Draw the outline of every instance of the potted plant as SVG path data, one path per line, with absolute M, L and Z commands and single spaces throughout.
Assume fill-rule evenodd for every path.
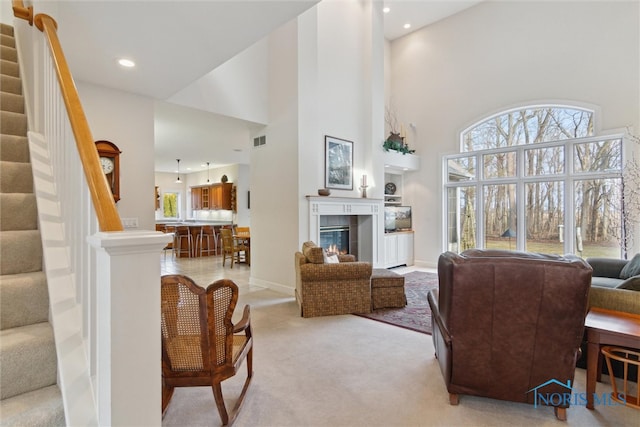
M 405 142 L 403 137 L 398 129 L 398 125 L 396 115 L 388 106 L 385 110 L 385 121 L 390 131 L 390 134 L 383 143 L 383 149 L 386 151 L 393 150 L 403 154 L 411 154 L 415 152 L 415 150 L 410 149 L 407 143 Z

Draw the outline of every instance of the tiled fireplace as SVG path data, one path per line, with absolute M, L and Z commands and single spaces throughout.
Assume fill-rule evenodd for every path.
M 382 227 L 383 200 L 360 198 L 348 198 L 307 196 L 309 203 L 309 239 L 326 248 L 331 244 L 338 245 L 338 252 L 356 255 L 358 261 L 367 261 L 377 265 L 378 261 L 379 234 Z

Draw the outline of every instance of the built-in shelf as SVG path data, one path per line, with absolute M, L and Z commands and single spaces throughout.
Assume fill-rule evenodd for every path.
M 402 205 L 403 178 L 402 174 L 396 173 L 391 173 L 385 170 L 385 183 L 385 189 L 384 202 L 385 206 L 398 206 Z M 395 185 L 395 192 L 392 194 L 386 194 L 387 192 L 386 186 L 391 183 Z
M 395 195 L 385 195 L 384 198 L 385 206 L 401 206 L 402 204 L 402 196 L 398 194 L 393 194 Z
M 409 171 L 414 171 L 420 169 L 420 156 L 413 154 L 404 154 L 392 150 L 384 152 L 383 156 L 385 168 L 385 172 L 394 173 L 401 173 Z
M 404 154 L 390 151 L 384 153 L 384 162 L 385 166 L 384 181 L 385 186 L 389 183 L 395 184 L 395 192 L 392 194 L 388 194 L 385 187 L 384 203 L 385 206 L 403 206 L 407 204 L 407 200 L 403 200 L 404 182 L 404 173 L 418 170 L 420 166 L 420 158 L 414 154 Z M 384 267 L 389 268 L 402 265 L 412 266 L 414 262 L 414 232 L 409 230 L 385 233 L 384 240 L 385 249 L 384 252 Z

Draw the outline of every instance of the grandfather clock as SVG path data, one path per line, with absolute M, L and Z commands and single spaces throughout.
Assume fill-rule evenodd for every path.
M 120 190 L 119 180 L 120 176 L 119 161 L 119 156 L 121 152 L 116 145 L 111 142 L 105 140 L 101 140 L 95 142 L 103 172 L 105 174 L 115 201 L 116 202 L 120 201 L 119 188 Z

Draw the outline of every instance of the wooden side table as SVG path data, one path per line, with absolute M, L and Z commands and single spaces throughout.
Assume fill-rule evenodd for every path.
M 594 409 L 594 396 L 596 389 L 596 382 L 601 363 L 599 363 L 600 347 L 605 344 L 640 349 L 640 315 L 598 308 L 591 308 L 585 319 L 585 328 L 587 332 L 587 382 L 586 386 L 587 398 L 587 409 Z

